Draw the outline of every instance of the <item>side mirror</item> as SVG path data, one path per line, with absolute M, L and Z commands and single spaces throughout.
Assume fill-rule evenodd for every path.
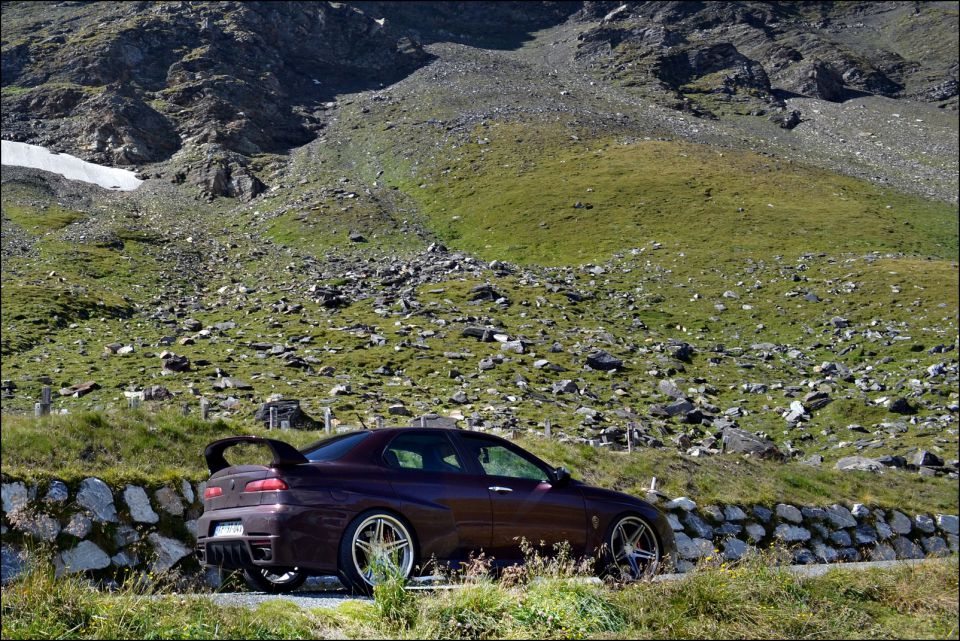
M 571 476 L 569 471 L 564 467 L 559 467 L 554 470 L 553 477 L 553 485 L 559 487 L 563 486 L 569 483 Z

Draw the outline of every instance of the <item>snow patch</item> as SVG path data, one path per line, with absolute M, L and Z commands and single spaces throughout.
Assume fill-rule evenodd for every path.
M 0 164 L 38 169 L 58 174 L 69 180 L 75 180 L 95 184 L 108 189 L 126 191 L 135 190 L 143 181 L 137 178 L 133 171 L 93 164 L 68 154 L 53 153 L 41 146 L 5 140 L 0 143 Z

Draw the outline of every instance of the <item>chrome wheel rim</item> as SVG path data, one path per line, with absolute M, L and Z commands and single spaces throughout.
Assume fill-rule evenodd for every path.
M 262 576 L 271 583 L 277 585 L 283 585 L 294 581 L 299 578 L 300 574 L 299 568 L 295 567 L 290 570 L 280 573 L 275 573 L 269 569 L 263 567 L 260 571 Z
M 651 527 L 643 518 L 632 516 L 628 516 L 621 519 L 614 528 L 611 540 L 611 549 L 615 566 L 623 578 L 635 580 L 655 571 L 660 560 L 660 552 L 656 536 Z
M 390 576 L 400 575 L 403 579 L 409 576 L 413 567 L 414 555 L 412 538 L 404 525 L 397 518 L 383 514 L 372 516 L 364 520 L 355 531 L 351 547 L 355 570 L 368 585 L 375 585 Z

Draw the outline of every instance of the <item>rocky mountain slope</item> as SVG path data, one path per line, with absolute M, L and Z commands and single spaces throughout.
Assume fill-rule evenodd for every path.
M 958 404 L 957 3 L 58 3 L 3 3 L 3 138 L 47 146 L 98 163 L 135 168 L 146 181 L 135 191 L 117 194 L 25 168 L 3 167 L 3 411 L 30 411 L 44 384 L 63 390 L 55 405 L 76 410 L 128 402 L 196 405 L 205 396 L 214 414 L 249 419 L 266 400 L 298 399 L 302 411 L 320 421 L 327 407 L 340 422 L 458 421 L 488 428 L 542 431 L 548 419 L 555 437 L 624 446 L 627 429 L 634 444 L 706 455 L 737 447 L 867 468 L 909 464 L 936 473 L 955 473 Z

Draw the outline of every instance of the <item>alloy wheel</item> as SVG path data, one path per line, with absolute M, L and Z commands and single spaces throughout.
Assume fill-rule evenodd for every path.
M 398 519 L 386 514 L 376 514 L 365 519 L 356 530 L 351 545 L 354 567 L 361 578 L 369 585 L 375 585 L 387 577 L 398 575 L 405 578 L 410 575 L 414 561 L 414 551 L 412 539 L 406 527 Z
M 652 528 L 643 518 L 636 516 L 626 516 L 619 520 L 613 528 L 610 542 L 613 564 L 623 578 L 635 580 L 655 571 L 660 560 L 660 551 L 656 536 Z

